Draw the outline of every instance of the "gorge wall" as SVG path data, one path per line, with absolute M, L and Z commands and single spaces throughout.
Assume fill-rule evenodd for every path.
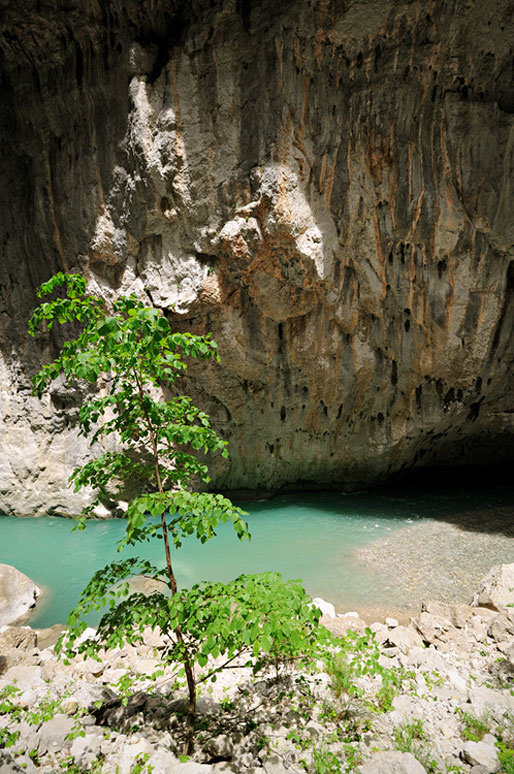
M 89 454 L 74 425 L 80 396 L 57 385 L 42 404 L 30 396 L 30 377 L 56 344 L 46 338 L 29 341 L 25 324 L 36 302 L 34 288 L 58 269 L 84 271 L 92 289 L 107 295 L 132 291 L 164 310 L 176 329 L 213 333 L 220 347 L 221 366 L 194 366 L 184 384 L 230 444 L 230 461 L 213 465 L 214 485 L 228 489 L 273 489 L 284 486 L 337 484 L 349 488 L 374 483 L 404 469 L 424 465 L 504 461 L 512 458 L 514 435 L 513 353 L 514 287 L 514 3 L 510 0 L 197 0 L 95 0 L 2 0 L 1 56 L 0 319 L 0 509 L 7 513 L 76 512 L 82 500 L 67 490 L 66 475 Z

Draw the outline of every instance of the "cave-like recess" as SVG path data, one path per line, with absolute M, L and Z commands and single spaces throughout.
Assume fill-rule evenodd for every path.
M 230 444 L 230 462 L 212 465 L 213 487 L 272 491 L 283 486 L 368 486 L 412 467 L 510 462 L 513 449 L 512 347 L 514 278 L 513 160 L 514 138 L 514 21 L 510 0 L 299 0 L 277 3 L 270 0 L 113 1 L 3 0 L 0 42 L 1 89 L 0 184 L 0 509 L 7 513 L 76 512 L 84 501 L 67 489 L 67 475 L 89 452 L 74 428 L 82 392 L 57 385 L 42 405 L 30 396 L 30 376 L 57 344 L 46 337 L 30 342 L 25 331 L 38 284 L 58 269 L 85 271 L 92 289 L 107 296 L 132 291 L 164 309 L 175 329 L 212 332 L 220 345 L 221 366 L 193 367 L 180 389 L 192 394 Z

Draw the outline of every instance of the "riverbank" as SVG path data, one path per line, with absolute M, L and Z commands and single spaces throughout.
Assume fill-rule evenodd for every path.
M 313 668 L 301 672 L 287 665 L 277 666 L 255 680 L 250 669 L 240 666 L 220 674 L 217 683 L 205 684 L 199 703 L 195 754 L 185 763 L 180 758 L 184 737 L 184 690 L 172 665 L 152 680 L 149 675 L 157 670 L 165 643 L 156 632 L 146 631 L 141 645 L 105 652 L 100 662 L 76 660 L 67 665 L 58 661 L 48 639 L 49 631 L 38 634 L 29 628 L 8 627 L 0 635 L 0 707 L 0 770 L 15 774 L 86 774 L 320 774 L 449 774 L 489 774 L 512 771 L 514 740 L 514 697 L 511 690 L 514 671 L 514 613 L 505 601 L 514 582 L 513 565 L 482 588 L 481 608 L 460 604 L 427 603 L 405 627 L 394 621 L 373 624 L 367 634 L 362 619 L 323 618 L 328 628 L 343 636 L 322 649 Z
M 448 514 L 441 518 L 423 519 L 396 531 L 391 535 L 358 548 L 354 553 L 355 559 L 370 568 L 381 573 L 386 581 L 395 586 L 396 594 L 405 600 L 405 605 L 392 607 L 389 613 L 405 619 L 413 615 L 423 601 L 428 599 L 451 603 L 469 602 L 479 581 L 493 565 L 511 562 L 514 555 L 514 510 L 509 506 L 496 506 L 476 512 L 471 511 L 458 513 L 451 520 Z M 369 611 L 363 608 L 361 612 L 367 621 L 378 610 L 370 606 Z

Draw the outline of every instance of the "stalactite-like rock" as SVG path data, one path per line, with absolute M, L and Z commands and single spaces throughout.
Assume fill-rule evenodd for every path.
M 84 270 L 103 294 L 134 291 L 165 310 L 176 328 L 213 332 L 221 349 L 222 367 L 193 368 L 184 386 L 207 410 L 230 443 L 231 464 L 214 467 L 214 484 L 228 488 L 271 489 L 300 482 L 353 486 L 371 483 L 411 466 L 506 460 L 513 451 L 512 332 L 514 321 L 514 233 L 512 182 L 514 175 L 514 24 L 508 0 L 413 0 L 336 0 L 275 3 L 265 0 L 128 3 L 39 3 L 3 0 L 2 40 L 1 167 L 6 178 L 1 188 L 0 337 L 1 415 L 0 508 L 20 513 L 52 507 L 61 512 L 76 510 L 78 503 L 66 489 L 66 474 L 88 451 L 73 427 L 79 398 L 58 387 L 42 407 L 29 397 L 28 379 L 53 342 L 28 343 L 25 331 L 37 284 L 59 268 Z

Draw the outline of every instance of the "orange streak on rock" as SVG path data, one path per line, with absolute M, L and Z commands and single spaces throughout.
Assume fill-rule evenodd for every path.
M 303 102 L 301 119 L 300 130 L 302 137 L 304 136 L 305 126 L 306 119 L 309 105 L 309 96 L 310 80 L 307 74 L 304 74 L 302 81 Z
M 374 225 L 377 250 L 377 255 L 380 269 L 379 276 L 382 285 L 381 296 L 382 302 L 385 298 L 387 293 L 386 285 L 387 287 L 386 266 L 381 244 L 381 237 L 376 208 L 374 208 L 372 212 L 373 223 Z
M 330 206 L 333 187 L 335 178 L 336 161 L 335 158 L 328 172 L 326 185 L 325 200 L 327 206 Z
M 454 276 L 454 261 L 452 257 L 448 255 L 448 281 L 450 288 L 450 294 L 447 302 L 446 313 L 446 328 L 449 329 L 450 320 L 454 298 L 455 293 Z
M 327 161 L 327 154 L 325 153 L 322 158 L 321 163 L 321 168 L 319 181 L 318 188 L 318 192 L 321 194 L 323 190 L 325 182 L 325 178 Z

